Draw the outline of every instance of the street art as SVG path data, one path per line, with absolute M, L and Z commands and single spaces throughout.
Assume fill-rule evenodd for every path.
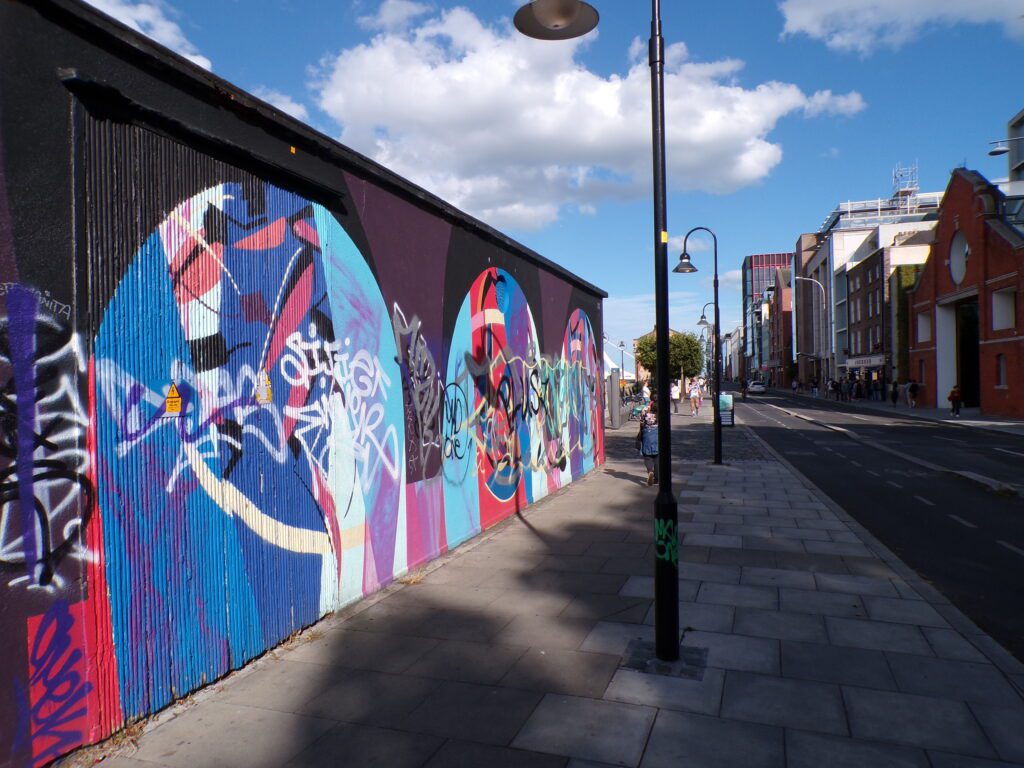
M 233 168 L 224 180 L 208 179 L 169 203 L 116 269 L 104 246 L 109 222 L 99 205 L 90 206 L 90 270 L 111 285 L 91 316 L 10 274 L 0 284 L 0 589 L 11 608 L 0 614 L 6 681 L 0 702 L 0 765 L 39 766 L 149 714 L 240 666 L 326 614 L 361 598 L 583 475 L 604 461 L 600 353 L 591 319 L 559 278 L 509 259 L 500 267 L 450 249 L 461 265 L 442 296 L 395 288 L 391 277 L 419 254 L 373 246 L 376 230 L 339 204 L 337 210 Z M 140 186 L 123 204 L 122 216 L 141 218 L 149 190 Z M 543 316 L 533 314 L 545 291 L 554 291 Z

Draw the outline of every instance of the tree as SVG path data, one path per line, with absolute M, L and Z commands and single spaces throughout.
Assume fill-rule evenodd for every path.
M 670 378 L 682 376 L 688 378 L 698 375 L 703 368 L 703 351 L 696 335 L 689 333 L 671 333 L 669 339 Z M 652 385 L 657 379 L 656 339 L 654 333 L 637 340 L 636 355 L 638 363 L 651 372 Z

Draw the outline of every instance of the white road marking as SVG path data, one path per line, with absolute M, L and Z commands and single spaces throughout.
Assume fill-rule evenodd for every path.
M 862 464 L 856 461 L 852 460 L 851 459 L 851 464 L 857 467 L 862 467 Z
M 935 506 L 935 504 L 927 499 L 919 495 L 915 495 L 915 499 L 929 506 Z
M 886 483 L 894 487 L 899 488 L 901 489 L 903 486 L 891 480 Z
M 974 529 L 978 527 L 976 525 L 957 516 L 957 515 L 950 514 L 947 516 L 955 521 L 966 527 Z
M 1024 556 L 1024 551 L 1002 540 L 997 540 L 997 543 L 1019 555 Z
M 865 417 L 854 414 L 847 414 L 849 415 L 853 418 L 860 419 L 858 420 L 866 421 L 870 422 L 872 420 L 869 418 Z
M 876 472 L 872 470 L 867 470 L 869 474 L 879 477 L 881 476 L 880 473 Z
M 997 447 L 993 449 L 1001 452 L 1017 456 L 1024 457 L 1024 453 Z

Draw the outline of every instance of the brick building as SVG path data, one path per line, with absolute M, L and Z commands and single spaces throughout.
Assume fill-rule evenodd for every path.
M 950 387 L 959 382 L 966 407 L 979 406 L 983 414 L 1024 418 L 1024 204 L 1024 180 L 1010 180 L 1001 189 L 976 172 L 960 167 L 953 172 L 945 194 L 930 254 L 909 297 L 910 325 L 909 375 L 923 385 L 919 400 L 925 407 L 944 407 Z

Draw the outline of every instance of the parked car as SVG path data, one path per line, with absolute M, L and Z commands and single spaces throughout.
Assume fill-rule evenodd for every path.
M 760 381 L 752 381 L 748 386 L 748 394 L 763 394 L 767 391 L 764 383 Z

